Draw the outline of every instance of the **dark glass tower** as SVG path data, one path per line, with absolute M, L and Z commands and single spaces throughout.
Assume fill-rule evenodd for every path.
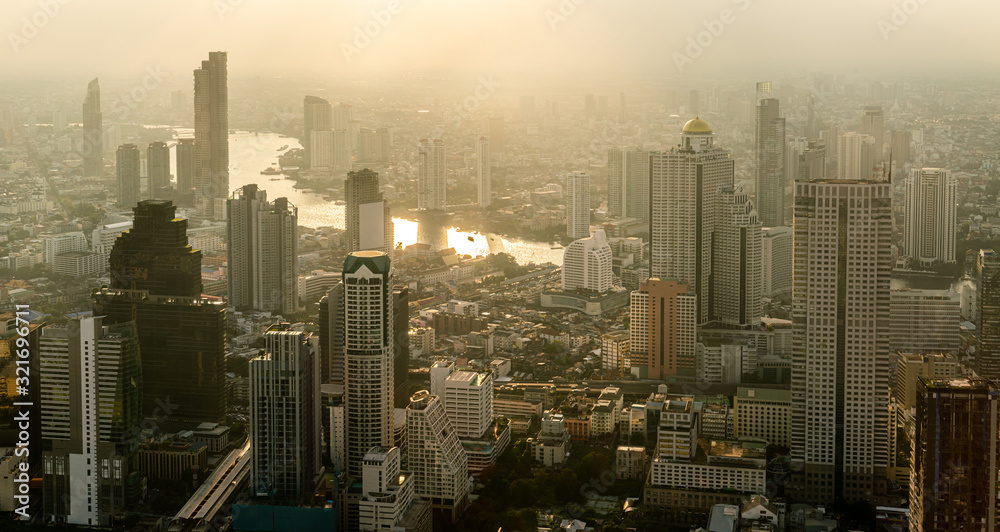
M 208 61 L 203 61 L 200 69 L 194 70 L 195 104 L 195 198 L 199 213 L 205 216 L 221 218 L 224 214 L 225 202 L 229 195 L 228 98 L 227 79 L 227 52 L 210 52 Z
M 176 189 L 179 202 L 184 205 L 193 205 L 193 199 L 192 195 L 194 187 L 194 138 L 183 138 L 179 140 L 176 148 L 177 182 Z
M 124 144 L 118 147 L 116 154 L 116 170 L 118 189 L 118 199 L 117 206 L 125 208 L 134 208 L 140 199 L 140 150 L 133 144 Z
M 170 168 L 170 153 L 169 148 L 165 142 L 153 142 L 148 145 L 147 154 L 148 198 L 154 198 L 162 197 L 165 188 L 170 186 L 171 173 Z
M 311 135 L 313 131 L 324 131 L 331 130 L 332 126 L 332 108 L 330 104 L 327 100 L 317 97 L 308 95 L 304 97 L 303 107 L 304 109 L 303 136 L 300 142 L 304 148 L 304 153 L 303 162 L 304 166 L 309 167 L 311 148 Z
M 95 294 L 94 315 L 103 315 L 107 324 L 132 320 L 136 322 L 140 341 L 144 384 L 143 413 L 158 420 L 221 421 L 225 418 L 225 306 L 221 300 L 201 297 L 201 253 L 188 245 L 186 233 L 187 220 L 175 217 L 175 208 L 171 201 L 147 200 L 136 206 L 134 227 L 119 238 L 110 254 L 111 286 Z
M 100 99 L 100 89 L 98 79 L 94 78 L 88 85 L 87 95 L 82 107 L 83 117 L 83 141 L 81 153 L 84 161 L 84 176 L 102 176 L 104 166 L 103 159 L 103 124 Z
M 397 285 L 393 288 L 394 332 L 394 359 L 393 366 L 394 370 L 395 404 L 396 408 L 405 408 L 409 403 L 410 399 L 408 375 L 409 367 L 409 340 L 408 335 L 409 313 L 409 291 L 407 285 Z

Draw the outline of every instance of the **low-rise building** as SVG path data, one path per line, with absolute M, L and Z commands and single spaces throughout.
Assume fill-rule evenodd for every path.
M 616 451 L 617 479 L 641 480 L 645 478 L 645 448 L 640 446 L 619 446 Z
M 749 387 L 738 387 L 734 402 L 733 425 L 733 436 L 737 438 L 749 438 L 763 440 L 773 444 L 788 447 L 790 443 L 791 390 L 787 389 L 780 389 Z
M 165 441 L 161 443 L 150 443 L 138 451 L 138 467 L 142 475 L 151 479 L 177 481 L 184 480 L 186 472 L 190 471 L 192 480 L 196 482 L 202 480 L 207 468 L 207 446 L 202 442 Z

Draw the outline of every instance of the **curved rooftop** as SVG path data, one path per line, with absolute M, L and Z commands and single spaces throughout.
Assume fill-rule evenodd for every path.
M 712 127 L 705 121 L 696 116 L 695 118 L 690 120 L 683 126 L 682 131 L 684 133 L 712 133 Z

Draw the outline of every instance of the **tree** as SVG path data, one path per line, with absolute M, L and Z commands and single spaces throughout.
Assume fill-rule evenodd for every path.
M 544 352 L 548 354 L 561 354 L 566 352 L 566 348 L 564 343 L 557 340 L 550 343 L 545 347 Z

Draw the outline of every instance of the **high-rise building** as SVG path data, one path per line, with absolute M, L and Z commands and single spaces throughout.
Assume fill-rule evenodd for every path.
M 85 235 L 80 231 L 72 232 L 49 236 L 45 238 L 45 259 L 47 264 L 54 264 L 56 256 L 66 253 L 88 251 L 88 244 Z
M 153 199 L 163 195 L 164 189 L 170 187 L 171 180 L 170 161 L 170 152 L 169 148 L 165 142 L 152 142 L 147 147 L 147 186 L 148 190 L 147 199 Z
M 311 498 L 323 479 L 321 456 L 321 403 L 319 367 L 319 341 L 309 333 L 293 330 L 287 323 L 271 326 L 264 335 L 265 353 L 249 361 L 250 389 L 250 413 L 249 430 L 252 449 L 252 493 L 256 496 L 278 501 L 297 502 Z
M 806 146 L 798 156 L 797 173 L 795 180 L 814 180 L 826 178 L 826 143 L 820 140 L 808 140 Z
M 81 152 L 84 162 L 84 176 L 99 176 L 103 174 L 104 168 L 104 144 L 103 117 L 101 109 L 99 78 L 95 78 L 88 83 L 87 94 L 82 107 L 83 119 L 83 135 Z
M 881 106 L 873 105 L 875 106 L 865 106 L 862 110 L 860 133 L 866 135 L 872 136 L 874 140 L 873 162 L 877 163 L 882 160 L 884 145 L 884 114 Z
M 441 139 L 421 139 L 418 148 L 418 209 L 446 209 L 446 178 L 444 144 Z
M 982 377 L 995 380 L 1000 379 L 1000 258 L 993 249 L 980 249 L 977 258 L 976 331 L 976 347 L 975 360 L 977 373 Z
M 201 68 L 194 70 L 195 144 L 195 172 L 196 204 L 199 214 L 209 217 L 220 218 L 224 217 L 226 200 L 229 196 L 229 145 L 227 52 L 210 52 L 208 61 L 202 61 Z
M 632 368 L 639 366 L 640 377 L 661 380 L 674 376 L 695 377 L 696 309 L 696 296 L 689 294 L 687 285 L 668 279 L 649 278 L 640 285 L 640 289 L 631 293 L 630 318 L 630 347 Z
M 961 295 L 955 290 L 905 289 L 892 289 L 890 296 L 890 347 L 892 353 L 899 352 L 919 354 L 932 354 L 947 353 L 958 354 L 961 341 Z
M 840 136 L 837 157 L 837 166 L 840 180 L 870 180 L 874 175 L 876 160 L 875 138 L 870 135 L 847 132 Z
M 72 319 L 67 325 L 52 325 L 42 328 L 39 353 L 41 371 L 37 381 L 41 391 L 41 434 L 44 441 L 43 468 L 43 512 L 46 521 L 80 525 L 109 526 L 116 522 L 139 500 L 142 482 L 134 456 L 140 440 L 142 385 L 137 334 L 133 321 L 105 327 L 100 317 Z
M 349 125 L 353 120 L 353 108 L 350 104 L 342 103 L 333 106 L 332 123 L 332 129 L 337 130 L 348 130 L 350 126 Z
M 792 361 L 792 435 L 791 460 L 802 468 L 801 483 L 805 501 L 868 500 L 884 492 L 888 458 L 888 393 L 890 368 L 889 335 L 889 285 L 892 266 L 892 238 L 891 185 L 885 182 L 830 180 L 796 183 L 794 222 L 794 275 L 792 317 L 793 338 Z
M 892 130 L 891 135 L 890 155 L 892 159 L 893 165 L 903 170 L 911 161 L 910 150 L 910 146 L 912 139 L 912 134 L 907 130 Z
M 344 331 L 345 323 L 343 294 L 344 286 L 340 281 L 330 289 L 321 299 L 319 303 L 319 329 L 321 360 L 321 382 L 344 385 Z
M 191 194 L 194 188 L 195 163 L 194 138 L 182 138 L 178 140 L 176 148 L 177 182 L 177 194 L 178 198 L 182 198 L 187 194 Z
M 106 325 L 135 320 L 138 330 L 143 379 L 143 411 L 146 416 L 173 421 L 219 422 L 225 420 L 226 408 L 225 363 L 226 319 L 225 305 L 220 299 L 201 296 L 201 252 L 187 244 L 187 219 L 174 217 L 176 209 L 170 200 L 145 200 L 136 205 L 133 227 L 118 238 L 110 254 L 110 286 L 95 294 L 94 315 L 105 316 Z
M 741 278 L 740 268 L 746 270 L 746 276 L 742 278 L 752 280 L 740 290 L 759 291 L 760 264 L 756 258 L 746 257 L 737 264 L 732 259 L 742 245 L 758 246 L 760 229 L 753 204 L 746 195 L 734 188 L 734 163 L 727 150 L 714 145 L 714 134 L 708 123 L 696 117 L 685 124 L 682 130 L 681 145 L 668 151 L 650 152 L 650 239 L 651 245 L 650 276 L 662 279 L 674 279 L 688 286 L 698 297 L 697 324 L 702 325 L 717 321 L 732 326 L 755 324 L 759 317 L 759 309 L 750 309 L 744 304 L 760 300 L 758 293 L 727 294 L 721 285 Z M 737 235 L 744 235 L 750 240 L 743 242 Z M 745 322 L 736 318 L 742 314 L 747 318 Z
M 762 297 L 774 298 L 790 295 L 792 290 L 793 248 L 793 232 L 791 227 L 762 228 L 761 250 L 762 254 L 761 272 L 762 286 Z
M 649 152 L 640 148 L 630 149 L 610 149 L 608 153 L 608 212 L 610 216 L 629 217 L 648 222 L 649 216 Z
M 117 195 L 118 200 L 116 204 L 120 208 L 131 209 L 140 201 L 140 160 L 141 154 L 137 146 L 133 144 L 124 144 L 119 146 L 116 155 Z
M 317 131 L 327 131 L 332 130 L 333 122 L 333 116 L 331 104 L 327 100 L 314 96 L 306 95 L 303 102 L 304 114 L 302 145 L 304 149 L 303 159 L 306 164 L 310 164 L 312 154 L 311 137 L 312 132 Z
M 431 395 L 426 391 L 420 391 L 413 395 L 406 410 L 407 426 L 407 464 L 415 476 L 415 493 L 419 496 L 430 500 L 435 514 L 441 517 L 444 522 L 454 523 L 468 502 L 468 487 L 469 481 L 468 458 L 446 413 L 445 406 L 438 396 Z
M 409 374 L 410 352 L 409 327 L 409 287 L 405 285 L 396 285 L 392 289 L 394 330 L 394 343 L 393 347 L 394 359 L 393 365 L 394 369 L 394 405 L 398 408 L 405 408 L 409 400 Z
M 485 136 L 490 139 L 490 152 L 491 160 L 495 163 L 502 162 L 505 148 L 505 121 L 503 117 L 492 116 L 486 119 Z
M 484 436 L 493 423 L 493 379 L 492 372 L 454 371 L 445 378 L 443 395 L 444 405 L 448 418 L 460 439 L 478 439 Z
M 229 303 L 240 310 L 250 309 L 286 314 L 295 313 L 298 309 L 298 250 L 297 208 L 285 198 L 278 198 L 272 202 L 267 201 L 266 192 L 250 183 L 234 193 L 227 203 L 227 252 L 229 295 Z
M 758 99 L 756 111 L 756 202 L 762 224 L 771 227 L 785 225 L 785 185 L 784 172 L 785 150 L 785 119 L 781 117 L 777 98 L 769 98 Z
M 997 439 L 1000 426 L 1000 391 L 994 383 L 986 379 L 952 379 L 938 380 L 922 379 L 918 385 L 910 490 L 910 530 L 925 532 L 968 530 L 995 530 L 997 525 L 998 497 L 996 480 L 1000 471 L 1000 446 Z
M 619 122 L 624 123 L 626 120 L 627 113 L 626 112 L 626 96 L 624 92 L 620 92 L 619 99 Z
M 366 168 L 358 171 L 349 172 L 344 184 L 346 204 L 345 214 L 346 236 L 346 246 L 349 252 L 368 250 L 376 250 L 389 253 L 394 249 L 394 234 L 390 209 L 381 192 L 378 174 Z
M 713 283 L 710 295 L 713 299 L 711 321 L 726 326 L 746 328 L 753 327 L 759 323 L 762 307 L 761 297 L 762 291 L 761 273 L 762 269 L 762 228 L 753 204 L 741 188 L 719 190 L 723 203 L 723 219 L 716 233 L 713 257 Z
M 361 477 L 364 456 L 373 446 L 391 446 L 393 438 L 394 363 L 393 270 L 390 259 L 385 253 L 374 251 L 359 251 L 349 254 L 344 264 L 342 273 L 345 325 L 344 329 L 346 397 L 346 423 L 350 429 L 347 434 L 347 470 L 351 476 Z
M 912 169 L 905 182 L 905 206 L 903 254 L 909 256 L 915 263 L 925 267 L 938 263 L 956 263 L 955 247 L 956 243 L 957 183 L 948 170 L 939 168 Z
M 590 234 L 590 174 L 582 171 L 574 171 L 567 175 L 566 180 L 567 216 L 567 233 L 570 238 L 576 239 L 587 238 Z
M 561 275 L 561 285 L 563 290 L 583 290 L 599 293 L 606 293 L 613 285 L 612 260 L 612 252 L 603 228 L 592 232 L 590 237 L 576 240 L 565 247 Z
M 359 508 L 359 523 L 361 532 L 406 531 L 425 532 L 431 529 L 431 519 L 430 506 L 426 500 L 414 497 L 414 473 L 401 469 L 401 453 L 399 447 L 374 447 L 363 457 L 362 492 Z
M 478 190 L 478 198 L 479 206 L 483 208 L 487 208 L 491 205 L 492 201 L 491 162 L 491 152 L 490 139 L 487 137 L 479 137 L 476 142 L 476 163 Z

